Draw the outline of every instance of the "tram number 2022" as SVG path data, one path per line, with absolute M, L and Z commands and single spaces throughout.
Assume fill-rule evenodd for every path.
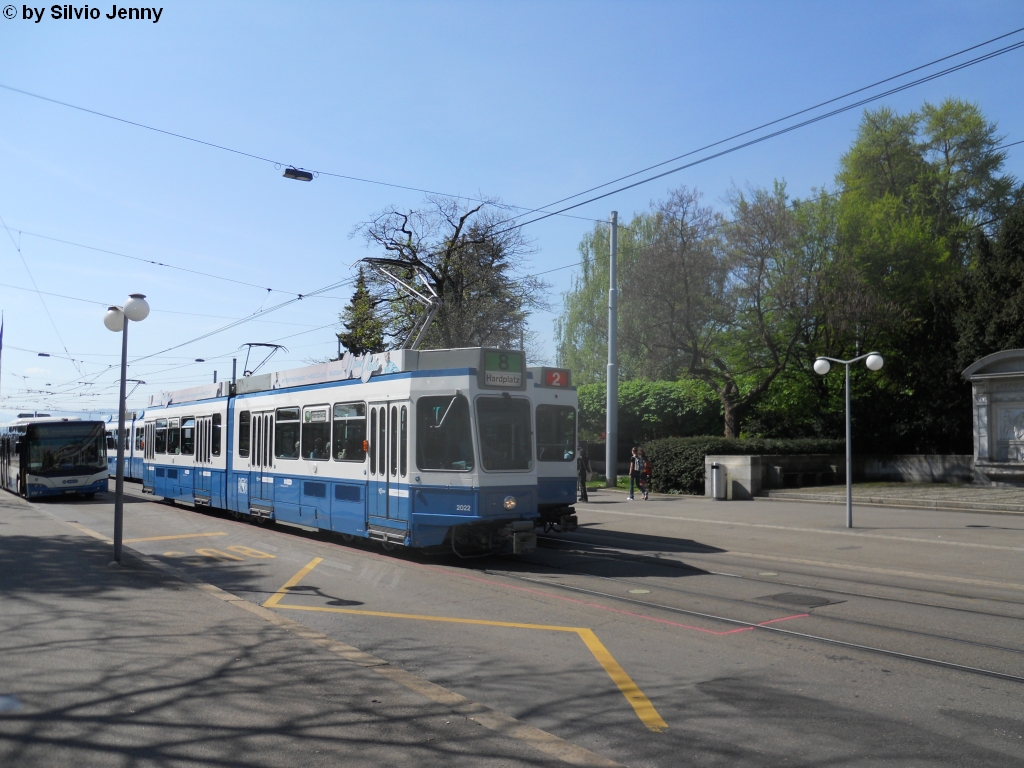
M 471 512 L 471 505 L 465 504 L 458 504 L 455 508 L 457 512 Z

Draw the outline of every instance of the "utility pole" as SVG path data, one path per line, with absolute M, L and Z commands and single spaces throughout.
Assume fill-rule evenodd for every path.
M 618 395 L 617 324 L 617 212 L 612 210 L 610 222 L 610 251 L 609 274 L 608 327 L 607 401 L 606 406 L 606 487 L 613 488 L 617 486 L 617 456 L 618 426 L 617 399 Z

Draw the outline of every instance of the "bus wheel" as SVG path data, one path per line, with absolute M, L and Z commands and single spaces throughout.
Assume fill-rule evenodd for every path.
M 86 500 L 90 500 L 94 499 L 96 493 L 90 492 L 82 494 L 82 497 Z

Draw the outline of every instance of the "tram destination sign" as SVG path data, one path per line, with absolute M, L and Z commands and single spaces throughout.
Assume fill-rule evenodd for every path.
M 482 389 L 526 390 L 526 369 L 523 351 L 516 351 L 489 349 L 481 349 L 481 364 L 479 370 L 479 384 Z

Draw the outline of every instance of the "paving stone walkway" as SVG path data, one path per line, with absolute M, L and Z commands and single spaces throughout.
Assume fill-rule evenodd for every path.
M 922 483 L 856 483 L 853 487 L 853 500 L 855 504 L 868 504 L 901 507 L 946 509 L 1024 514 L 1024 488 L 1013 488 Z M 769 491 L 769 498 L 779 500 L 810 501 L 830 503 L 845 503 L 846 495 L 845 484 Z

